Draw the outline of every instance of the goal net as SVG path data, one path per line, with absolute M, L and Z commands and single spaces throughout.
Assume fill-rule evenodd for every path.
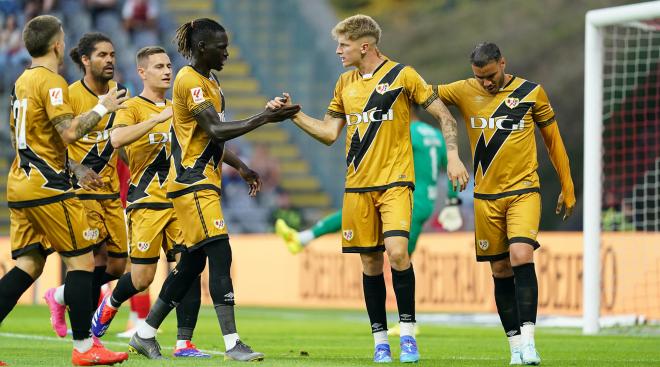
M 603 312 L 603 282 L 608 280 L 618 282 L 629 288 L 630 303 L 616 309 L 621 312 L 653 318 L 660 314 L 660 254 L 657 234 L 660 230 L 660 0 L 631 5 L 590 11 L 586 17 L 585 75 L 584 247 L 584 290 L 583 295 L 584 333 L 596 333 L 599 328 L 599 317 Z M 637 269 L 616 269 L 616 274 L 608 274 L 608 269 L 603 266 L 603 251 L 609 243 L 629 242 L 630 251 L 646 258 Z M 627 272 L 639 271 L 639 277 L 628 276 Z M 628 263 L 640 261 L 631 258 Z

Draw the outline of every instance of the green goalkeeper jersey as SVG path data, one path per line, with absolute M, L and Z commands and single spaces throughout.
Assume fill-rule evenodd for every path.
M 437 180 L 441 171 L 445 171 L 447 164 L 447 155 L 445 142 L 442 133 L 437 129 L 428 124 L 418 121 L 411 122 L 411 137 L 414 160 L 415 182 L 414 201 L 415 211 L 420 210 L 432 212 L 437 195 Z M 456 198 L 457 194 L 453 189 L 450 181 L 448 184 L 448 198 Z

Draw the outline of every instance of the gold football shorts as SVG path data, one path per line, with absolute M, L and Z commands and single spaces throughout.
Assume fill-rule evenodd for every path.
M 531 192 L 520 195 L 508 196 L 493 200 L 474 199 L 475 225 L 475 244 L 477 261 L 496 261 L 509 257 L 509 244 L 514 243 L 528 243 L 536 249 L 540 246 L 536 240 L 541 216 L 541 198 L 539 192 Z
M 220 198 L 220 194 L 213 190 L 204 189 L 204 190 L 195 191 L 173 198 L 172 201 L 183 232 L 183 241 L 190 251 L 191 251 L 217 239 L 229 239 L 226 223 L 223 216 Z
M 81 200 L 86 210 L 89 225 L 94 229 L 98 230 L 98 240 L 95 244 L 99 244 L 105 240 L 108 252 L 108 256 L 118 258 L 128 257 L 127 232 L 124 211 L 120 199 L 89 199 Z
M 183 248 L 183 235 L 180 224 L 176 216 L 175 210 L 171 208 L 165 209 L 159 209 L 139 208 L 128 211 L 128 221 L 129 251 L 131 263 L 136 264 L 153 264 L 157 263 L 160 257 L 161 247 L 166 256 L 168 261 L 174 261 L 174 255 Z
M 396 236 L 409 237 L 413 200 L 411 187 L 397 186 L 381 191 L 359 192 L 349 192 L 344 194 L 342 217 L 342 252 L 347 253 L 361 253 L 385 251 L 384 238 Z
M 36 249 L 46 256 L 54 251 L 65 257 L 74 257 L 92 251 L 93 246 L 96 241 L 98 234 L 88 223 L 84 208 L 80 200 L 74 197 L 65 200 L 39 206 L 19 208 L 10 208 L 10 237 L 12 258 L 16 259 L 28 252 Z

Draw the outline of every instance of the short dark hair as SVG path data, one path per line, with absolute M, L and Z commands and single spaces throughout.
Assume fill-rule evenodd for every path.
M 471 64 L 478 67 L 482 67 L 494 61 L 497 62 L 501 60 L 502 56 L 499 48 L 496 44 L 488 42 L 484 42 L 477 45 L 474 49 L 470 55 L 470 60 Z
M 182 56 L 189 59 L 196 48 L 197 43 L 200 39 L 202 37 L 213 32 L 226 32 L 225 28 L 214 20 L 207 18 L 199 18 L 192 21 L 184 23 L 177 29 L 174 41 L 176 42 L 178 49 Z
M 28 52 L 32 57 L 39 57 L 47 54 L 54 38 L 62 31 L 62 25 L 60 20 L 56 17 L 49 15 L 42 15 L 34 18 L 25 25 L 22 36 L 23 37 L 23 41 Z
M 142 48 L 137 52 L 136 57 L 136 64 L 138 65 L 142 62 L 146 60 L 149 56 L 157 54 L 165 53 L 166 55 L 166 51 L 163 47 L 157 46 L 147 46 Z
M 71 59 L 76 63 L 83 72 L 85 71 L 85 68 L 81 58 L 83 55 L 89 58 L 94 51 L 98 43 L 105 42 L 112 43 L 111 39 L 103 33 L 95 32 L 85 33 L 78 42 L 77 46 L 72 49 L 69 54 Z

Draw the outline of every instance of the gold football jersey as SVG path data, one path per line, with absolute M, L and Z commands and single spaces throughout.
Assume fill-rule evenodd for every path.
M 76 186 L 76 193 L 79 197 L 87 199 L 107 199 L 119 197 L 119 182 L 117 174 L 117 155 L 109 140 L 110 130 L 114 124 L 116 112 L 106 114 L 92 130 L 83 137 L 68 147 L 69 157 L 74 160 L 92 169 L 107 182 L 105 188 L 98 190 L 85 190 Z M 99 98 L 81 79 L 70 85 L 69 90 L 71 105 L 75 115 L 79 115 L 88 111 L 98 104 Z M 109 83 L 109 88 L 126 89 L 112 79 Z
M 224 121 L 224 98 L 218 83 L 212 73 L 210 79 L 198 72 L 191 66 L 185 66 L 177 73 L 174 84 L 173 93 L 172 148 L 172 161 L 167 192 L 170 199 L 194 191 L 208 189 L 220 192 L 222 160 L 224 149 L 224 144 L 214 142 L 195 120 L 195 115 L 212 105 L 218 113 L 221 121 Z
M 128 203 L 126 210 L 141 208 L 148 208 L 157 209 L 173 207 L 171 201 L 166 198 L 167 180 L 170 164 L 170 136 L 171 118 L 153 127 L 148 133 L 124 148 L 127 154 L 130 172 L 130 182 L 127 199 Z M 171 101 L 160 102 L 156 103 L 142 96 L 136 96 L 123 103 L 126 108 L 118 111 L 115 120 L 115 126 L 128 126 L 137 124 L 147 120 L 163 111 L 166 107 L 171 106 Z
M 539 191 L 540 186 L 537 171 L 538 162 L 534 132 L 535 125 L 545 127 L 555 122 L 555 115 L 544 90 L 540 85 L 515 76 L 497 94 L 492 95 L 482 88 L 475 78 L 438 86 L 438 94 L 446 105 L 456 105 L 460 110 L 466 125 L 472 150 L 475 185 L 474 198 L 491 199 L 535 191 Z
M 438 96 L 413 68 L 386 59 L 371 75 L 361 75 L 357 69 L 343 73 L 336 84 L 334 95 L 327 112 L 331 116 L 344 118 L 347 125 L 347 135 L 345 147 L 347 168 L 345 192 L 362 192 L 383 190 L 396 186 L 407 186 L 414 187 L 414 169 L 410 131 L 410 103 L 415 103 L 427 108 Z
M 74 196 L 67 169 L 66 146 L 54 126 L 63 120 L 75 117 L 69 104 L 67 83 L 62 76 L 44 67 L 34 67 L 24 71 L 16 81 L 11 97 L 10 129 L 13 139 L 16 155 L 10 169 L 7 185 L 8 207 L 17 208 L 41 205 L 63 200 Z

